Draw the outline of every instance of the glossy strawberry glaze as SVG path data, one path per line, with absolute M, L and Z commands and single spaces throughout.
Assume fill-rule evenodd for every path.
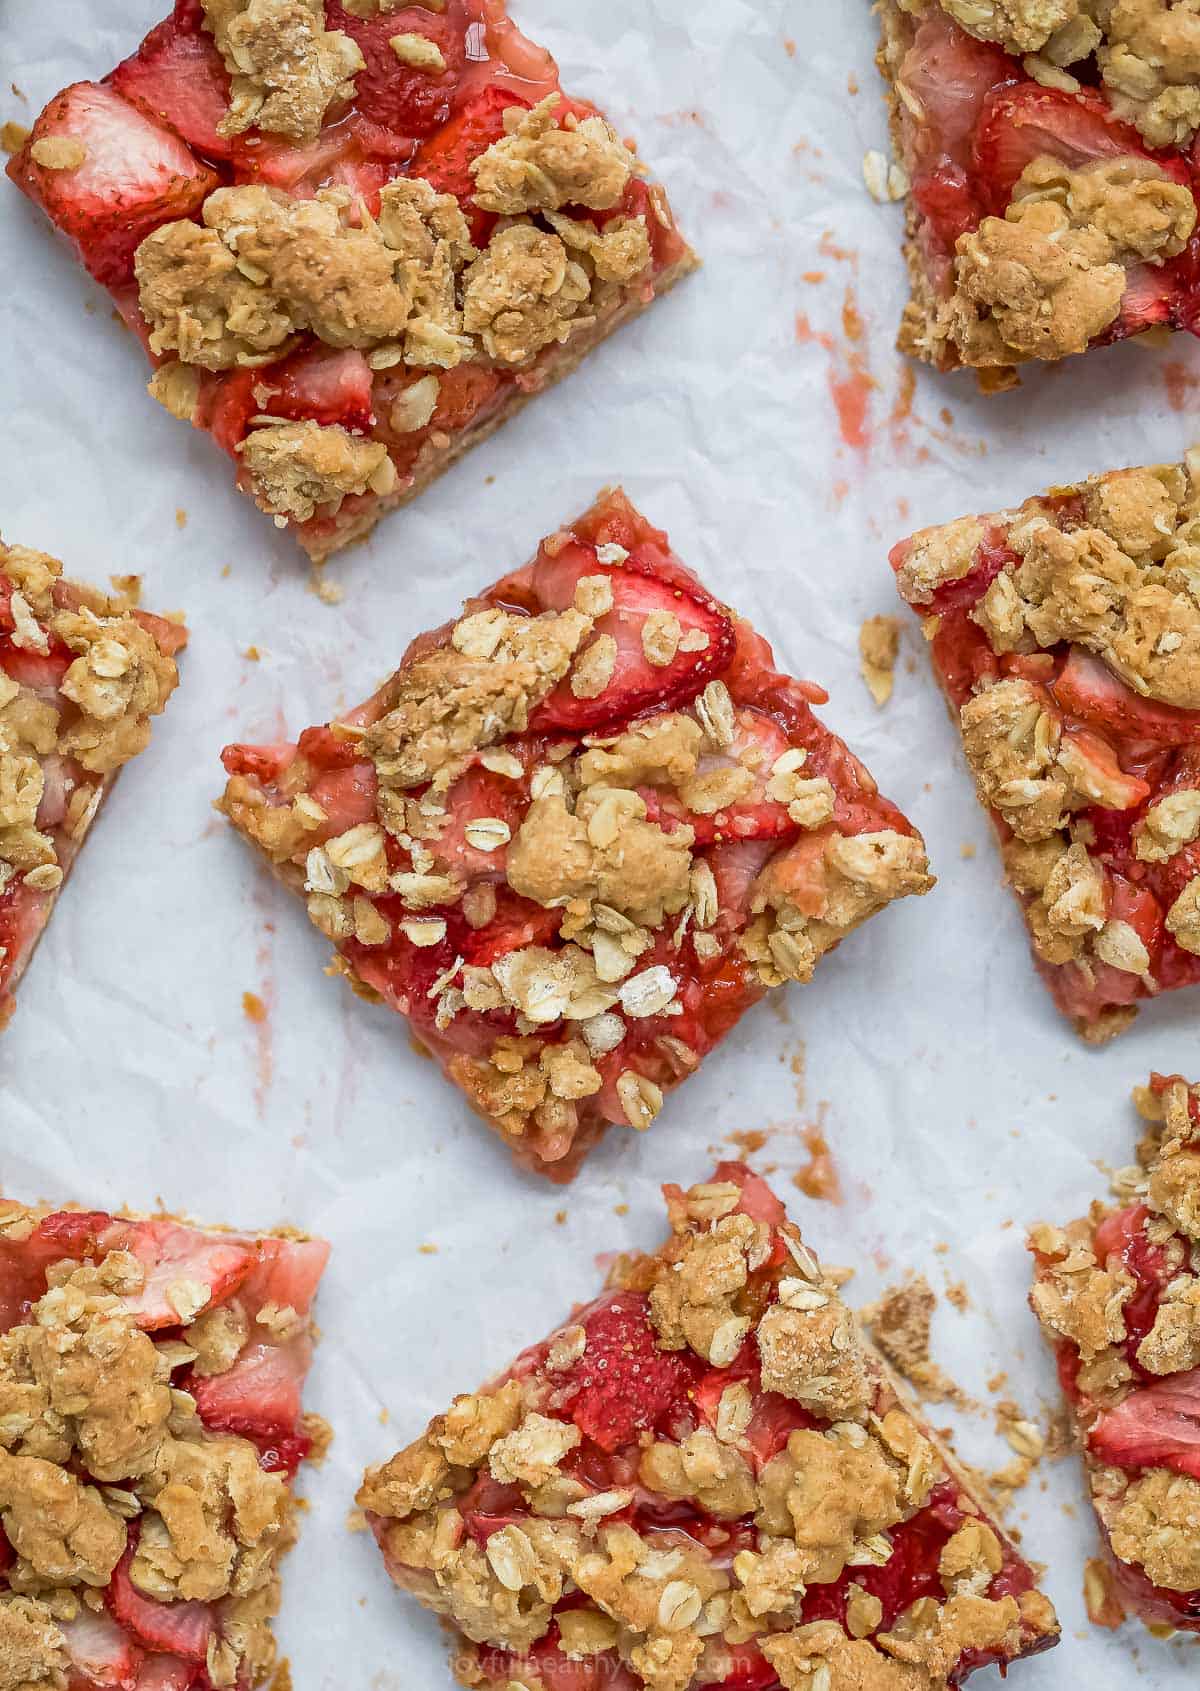
M 1165 1246 L 1148 1241 L 1142 1225 L 1150 1213 L 1143 1204 L 1107 1213 L 1095 1228 L 1091 1247 L 1099 1264 L 1123 1268 L 1136 1281 L 1136 1289 L 1123 1308 L 1128 1337 L 1122 1347 L 1134 1377 L 1134 1387 L 1116 1408 L 1105 1410 L 1081 1390 L 1079 1350 L 1067 1340 L 1059 1340 L 1055 1348 L 1061 1386 L 1073 1410 L 1087 1449 L 1100 1461 L 1135 1477 L 1149 1467 L 1164 1467 L 1200 1480 L 1200 1369 L 1165 1377 L 1153 1375 L 1137 1361 L 1136 1350 L 1154 1324 L 1166 1285 L 1179 1270 L 1169 1265 Z M 1104 1534 L 1104 1546 L 1127 1607 L 1150 1625 L 1170 1625 L 1181 1631 L 1200 1632 L 1200 1591 L 1182 1592 L 1155 1586 L 1140 1566 L 1119 1560 Z M 1151 1076 L 1151 1089 L 1161 1095 L 1178 1076 Z M 1039 1270 L 1048 1266 L 1045 1257 L 1033 1252 Z M 1194 1118 L 1200 1123 L 1200 1105 L 1190 1100 Z
M 377 213 L 381 187 L 400 176 L 421 176 L 460 200 L 477 243 L 486 244 L 497 219 L 474 205 L 470 162 L 504 134 L 503 111 L 512 106 L 528 108 L 560 88 L 555 60 L 520 34 L 499 0 L 446 0 L 444 11 L 413 3 L 366 20 L 327 0 L 327 26 L 355 37 L 366 59 L 350 106 L 333 107 L 317 139 L 303 144 L 253 131 L 228 139 L 217 132 L 229 102 L 229 79 L 196 0 L 177 0 L 174 10 L 104 82 L 105 97 L 128 102 L 133 120 L 165 128 L 164 153 L 181 150 L 191 169 L 171 153 L 174 189 L 152 195 L 144 209 L 116 187 L 106 199 L 101 186 L 81 206 L 70 202 L 61 180 L 35 166 L 27 146 L 8 165 L 8 174 L 74 242 L 83 262 L 112 293 L 119 312 L 145 345 L 149 333 L 138 309 L 132 259 L 136 246 L 152 229 L 181 216 L 197 216 L 204 197 L 217 186 L 264 184 L 307 198 L 326 187 L 345 187 Z M 272 366 L 202 373 L 195 422 L 234 458 L 255 414 L 336 424 L 386 443 L 404 489 L 429 442 L 439 449 L 470 427 L 480 427 L 518 392 L 534 392 L 546 379 L 544 367 L 560 349 L 550 346 L 529 366 L 515 371 L 472 365 L 439 372 L 438 406 L 424 428 L 396 435 L 388 423 L 392 405 L 404 388 L 429 373 L 401 365 L 374 374 L 360 351 L 338 351 L 307 335 L 299 348 Z M 688 253 L 685 242 L 655 214 L 646 181 L 634 177 L 619 204 L 604 214 L 568 206 L 570 215 L 601 225 L 612 217 L 645 214 L 653 261 L 633 290 L 648 301 L 658 279 Z M 447 72 L 434 78 L 399 63 L 387 42 L 398 33 L 417 33 L 437 43 Z M 347 497 L 336 518 L 316 517 L 298 528 L 314 543 L 359 520 L 376 495 Z M 558 115 L 588 116 L 595 108 L 563 95 Z M 42 121 L 56 126 L 53 101 Z
M 171 1220 L 129 1221 L 103 1212 L 67 1211 L 45 1215 L 26 1239 L 0 1238 L 0 1334 L 29 1321 L 31 1306 L 46 1292 L 48 1267 L 65 1260 L 98 1262 L 115 1249 L 134 1253 L 146 1268 L 143 1291 L 123 1300 L 139 1327 L 157 1342 L 183 1338 L 178 1315 L 165 1298 L 168 1287 L 183 1278 L 209 1287 L 211 1308 L 235 1299 L 251 1318 L 266 1304 L 289 1305 L 301 1316 L 308 1313 L 330 1250 L 326 1243 L 203 1231 Z M 220 1629 L 219 1604 L 194 1601 L 159 1602 L 142 1594 L 127 1576 L 141 1526 L 136 1518 L 130 1525 L 128 1546 L 104 1593 L 105 1610 L 95 1615 L 86 1610 L 64 1629 L 71 1666 L 68 1691 L 215 1691 L 204 1665 L 208 1642 Z M 252 1326 L 251 1340 L 226 1374 L 197 1379 L 186 1362 L 173 1369 L 171 1386 L 194 1394 L 201 1422 L 214 1433 L 237 1433 L 257 1446 L 261 1468 L 292 1478 L 313 1444 L 301 1421 L 300 1393 L 312 1352 L 308 1336 L 279 1343 L 265 1329 Z M 0 1589 L 14 1553 L 0 1529 Z
M 1165 914 L 1200 868 L 1200 842 L 1184 848 L 1163 864 L 1143 862 L 1134 854 L 1133 829 L 1149 807 L 1174 791 L 1200 785 L 1200 712 L 1182 711 L 1139 697 L 1089 652 L 1065 644 L 1031 655 L 996 655 L 971 612 L 999 571 L 1019 560 L 1008 547 L 1002 522 L 991 522 L 969 574 L 938 589 L 928 604 L 913 607 L 923 619 L 937 618 L 938 628 L 930 646 L 932 665 L 956 719 L 978 684 L 1014 676 L 1030 681 L 1038 690 L 1042 703 L 1061 723 L 1064 736 L 1073 739 L 1111 778 L 1124 776 L 1125 809 L 1090 807 L 1074 813 L 1074 822 L 1090 826 L 1095 840 L 1087 849 L 1105 871 L 1109 916 L 1129 923 L 1147 948 L 1154 988 L 1140 977 L 1096 960 L 1090 975 L 1075 963 L 1053 965 L 1034 959 L 1062 1012 L 1086 1023 L 1113 1009 L 1172 989 L 1200 984 L 1200 957 L 1181 948 L 1164 925 Z M 1044 502 L 1048 514 L 1066 530 L 1083 522 L 1081 501 L 1069 496 Z M 904 540 L 889 554 L 893 569 L 900 571 L 912 542 Z M 996 811 L 990 817 L 1002 843 L 1012 835 Z
M 901 100 L 897 109 L 904 162 L 911 177 L 911 202 L 916 218 L 916 240 L 924 269 L 936 294 L 951 293 L 956 240 L 989 216 L 1003 216 L 1022 170 L 1038 156 L 1055 158 L 1072 168 L 1121 154 L 1150 158 L 1173 179 L 1200 193 L 1200 178 L 1192 149 L 1151 150 L 1136 129 L 1115 117 L 1101 88 L 1085 86 L 1078 94 L 1042 87 L 1026 74 L 1020 61 L 994 45 L 974 40 L 936 5 L 929 8 L 917 26 L 898 76 L 924 110 L 917 122 Z M 1200 231 L 1180 255 L 1160 265 L 1132 266 L 1120 315 L 1095 344 L 1119 340 L 1156 325 L 1196 331 L 1200 308 Z M 1087 80 L 1087 68 L 1073 65 L 1072 73 Z
M 582 749 L 581 734 L 616 735 L 633 721 L 690 704 L 711 679 L 725 683 L 740 720 L 766 750 L 764 769 L 789 745 L 806 750 L 805 775 L 828 777 L 836 793 L 833 825 L 846 834 L 892 829 L 910 835 L 914 830 L 840 739 L 823 726 L 810 707 L 827 697 L 821 688 L 778 673 L 769 644 L 715 601 L 671 551 L 665 534 L 649 525 L 619 493 L 611 493 L 548 550 L 465 607 L 468 612 L 493 604 L 528 613 L 568 606 L 580 576 L 602 574 L 612 579 L 617 608 L 596 625 L 617 638 L 622 653 L 617 681 L 597 700 L 577 700 L 563 684 L 533 713 L 529 733 L 503 742 L 524 766 L 520 779 L 490 774 L 477 759 L 446 795 L 452 823 L 433 850 L 466 883 L 496 886 L 497 916 L 482 929 L 471 929 L 458 907 L 438 908 L 447 923 L 445 938 L 433 947 L 413 946 L 396 923 L 409 912 L 395 893 L 372 899 L 393 928 L 388 944 L 368 947 L 350 939 L 339 946 L 359 977 L 402 1014 L 451 1076 L 456 1056 L 486 1056 L 498 1036 L 517 1032 L 513 1011 L 460 1011 L 447 1028 L 437 1028 L 430 988 L 459 960 L 483 966 L 521 945 L 556 946 L 563 913 L 521 898 L 503 883 L 505 852 L 476 852 L 462 830 L 471 817 L 500 817 L 516 833 L 530 801 L 529 775 L 549 755 Z M 777 851 L 787 851 L 800 904 L 829 829 L 803 834 L 781 805 L 763 799 L 706 818 L 664 806 L 654 788 L 641 789 L 651 815 L 668 831 L 675 820 L 692 825 L 719 888 L 718 955 L 700 957 L 690 930 L 677 948 L 672 942 L 679 918 L 670 918 L 638 965 L 666 964 L 675 979 L 682 1013 L 637 1018 L 619 1048 L 598 1061 L 604 1089 L 580 1103 L 578 1128 L 556 1140 L 541 1139 L 536 1152 L 514 1154 L 554 1180 L 568 1181 L 609 1124 L 626 1120 L 614 1086 L 621 1070 L 633 1067 L 666 1090 L 690 1072 L 663 1040 L 681 1041 L 702 1059 L 766 990 L 735 944 L 750 919 L 749 894 L 754 877 Z M 310 836 L 313 845 L 375 815 L 374 766 L 355 760 L 354 745 L 327 726 L 307 730 L 295 745 L 226 747 L 226 772 L 257 778 L 271 803 L 289 803 L 296 792 L 307 789 L 327 811 L 330 820 Z M 711 639 L 707 650 L 653 670 L 645 663 L 637 634 L 645 609 L 671 607 L 685 627 L 702 627 Z M 343 721 L 363 725 L 387 712 L 390 682 Z M 406 665 L 448 639 L 451 623 L 414 641 L 404 658 Z M 630 555 L 620 568 L 599 564 L 595 548 L 620 544 Z M 393 871 L 410 868 L 408 853 L 389 835 L 386 848 Z
M 13 878 L 0 891 L 0 1028 L 7 1021 L 14 1007 L 13 991 L 48 920 L 56 894 L 30 888 L 23 879 Z M 13 643 L 15 625 L 10 604 L 13 583 L 0 574 L 0 670 L 58 709 L 60 726 L 65 730 L 79 711 L 58 689 L 75 654 L 61 642 L 51 640 L 47 654 L 29 651 Z M 64 825 L 68 806 L 77 789 L 100 787 L 102 778 L 84 769 L 76 760 L 53 755 L 43 758 L 44 789 L 35 825 L 53 841 L 57 860 L 66 874 L 82 842 L 69 836 Z M 166 655 L 173 656 L 187 642 L 184 628 L 144 612 L 133 613 Z M 60 581 L 53 590 L 56 606 L 71 609 L 80 602 L 71 584 Z
M 790 1431 L 827 1425 L 789 1399 L 762 1390 L 757 1342 L 752 1332 L 731 1366 L 715 1370 L 689 1350 L 679 1353 L 658 1351 L 645 1294 L 629 1290 L 604 1295 L 571 1315 L 589 1334 L 584 1358 L 566 1373 L 545 1371 L 551 1339 L 528 1349 L 494 1385 L 516 1378 L 537 1383 L 544 1400 L 539 1412 L 574 1423 L 585 1437 L 563 1462 L 562 1469 L 597 1493 L 632 1487 L 633 1503 L 605 1520 L 628 1523 L 656 1549 L 700 1545 L 724 1568 L 742 1550 L 758 1547 L 753 1517 L 718 1521 L 689 1501 L 669 1501 L 638 1484 L 639 1434 L 679 1443 L 701 1426 L 715 1427 L 717 1405 L 726 1386 L 745 1381 L 753 1396 L 748 1455 L 756 1474 L 785 1447 Z M 883 1612 L 876 1632 L 886 1632 L 907 1607 L 924 1596 L 945 1599 L 937 1568 L 941 1550 L 968 1514 L 981 1514 L 948 1471 L 919 1512 L 888 1532 L 894 1553 L 883 1567 L 850 1567 L 832 1584 L 809 1586 L 794 1625 L 845 1617 L 849 1586 L 859 1585 L 880 1599 Z M 476 1652 L 483 1685 L 501 1690 L 530 1672 L 571 1691 L 637 1691 L 641 1682 L 628 1674 L 614 1651 L 577 1664 L 561 1653 L 555 1624 L 526 1657 L 483 1645 Z M 498 1485 L 485 1473 L 457 1503 L 468 1533 L 479 1542 L 530 1513 L 518 1487 Z M 780 1691 L 780 1680 L 752 1641 L 731 1649 L 729 1670 L 719 1679 L 698 1683 L 694 1691 Z M 722 1163 L 712 1177 L 742 1186 L 741 1210 L 778 1228 L 787 1214 L 766 1183 L 740 1163 Z M 793 1262 L 781 1233 L 775 1232 L 772 1254 L 746 1285 L 744 1311 L 757 1319 L 778 1298 L 777 1283 Z M 994 1599 L 1031 1591 L 1035 1585 L 1033 1572 L 993 1521 L 1002 1545 L 1004 1564 L 984 1595 Z M 975 1650 L 961 1657 L 947 1683 L 960 1686 L 977 1668 L 1013 1659 Z M 389 1571 L 399 1584 L 420 1585 L 420 1575 L 389 1560 Z M 881 1415 L 895 1404 L 894 1394 L 881 1378 L 874 1412 Z M 587 1601 L 574 1590 L 555 1607 L 560 1613 Z M 1022 1655 L 1048 1648 L 1054 1640 L 1027 1638 Z M 368 1516 L 386 1554 L 387 1522 Z M 669 1203 L 684 1196 L 676 1186 L 663 1189 Z

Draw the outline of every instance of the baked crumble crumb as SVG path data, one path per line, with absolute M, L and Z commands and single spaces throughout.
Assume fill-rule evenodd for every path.
M 863 620 L 859 634 L 860 673 L 877 706 L 882 707 L 891 699 L 894 683 L 894 673 L 899 647 L 899 624 L 895 617 L 878 615 Z

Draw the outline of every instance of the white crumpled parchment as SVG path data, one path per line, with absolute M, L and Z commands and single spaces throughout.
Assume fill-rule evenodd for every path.
M 0 520 L 6 537 L 55 552 L 82 578 L 139 571 L 148 608 L 185 608 L 193 631 L 180 688 L 147 753 L 122 776 L 27 978 L 0 1057 L 0 1177 L 8 1194 L 179 1209 L 244 1225 L 294 1222 L 333 1240 L 309 1400 L 337 1429 L 329 1461 L 302 1481 L 312 1507 L 288 1569 L 280 1635 L 300 1691 L 434 1691 L 449 1683 L 438 1625 L 389 1587 L 369 1538 L 344 1531 L 358 1475 L 596 1289 L 599 1253 L 656 1244 L 664 1227 L 658 1183 L 702 1179 L 731 1132 L 767 1133 L 759 1153 L 817 1249 L 857 1270 L 850 1292 L 863 1302 L 909 1267 L 970 1287 L 965 1313 L 944 1302 L 935 1323 L 936 1357 L 978 1398 L 1001 1370 L 1007 1394 L 1044 1421 L 1054 1375 L 1026 1305 L 1025 1224 L 1073 1217 L 1106 1188 L 1099 1165 L 1129 1162 L 1137 1129 L 1127 1094 L 1152 1069 L 1198 1071 L 1196 991 L 1145 1009 L 1133 1031 L 1100 1052 L 1079 1045 L 1041 989 L 915 627 L 906 625 L 894 702 L 878 712 L 857 675 L 860 619 L 898 609 L 885 550 L 912 527 L 1019 500 L 1042 486 L 1127 462 L 1177 458 L 1189 442 L 1200 355 L 1184 337 L 1160 352 L 1127 345 L 1027 375 L 1018 392 L 984 401 L 970 383 L 910 374 L 891 346 L 903 295 L 899 208 L 875 206 L 862 187 L 863 151 L 887 144 L 866 0 L 576 0 L 568 9 L 521 0 L 517 20 L 558 55 L 566 86 L 599 101 L 660 172 L 706 268 L 328 572 L 346 593 L 336 609 L 314 597 L 300 553 L 231 488 L 228 460 L 145 397 L 142 354 L 33 208 L 0 183 Z M 273 738 L 328 717 L 373 689 L 414 632 L 436 623 L 617 478 L 715 590 L 754 618 L 787 667 L 830 688 L 825 714 L 926 834 L 940 886 L 874 920 L 821 966 L 815 981 L 755 1011 L 643 1137 L 615 1130 L 567 1192 L 521 1175 L 392 1018 L 322 975 L 328 947 L 211 810 L 226 740 Z M 1064 1619 L 1061 1649 L 1013 1672 L 1020 1688 L 1192 1684 L 1198 1660 L 1190 1644 L 1089 1628 L 1081 1603 L 1082 1564 L 1095 1545 L 1075 1463 L 1044 1465 L 1017 1501 L 1015 1521 Z M 5 0 L 0 19 L 0 118 L 27 121 L 65 82 L 104 74 L 159 17 L 157 0 Z M 790 1187 L 814 1122 L 830 1140 L 845 1202 L 812 1202 Z M 985 1466 L 1010 1459 L 985 1417 L 965 1419 L 959 1449 Z M 243 1013 L 245 991 L 267 1004 L 262 1025 Z

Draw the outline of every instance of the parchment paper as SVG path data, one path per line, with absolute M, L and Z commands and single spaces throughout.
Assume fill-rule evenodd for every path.
M 193 632 L 180 687 L 147 752 L 121 777 L 25 983 L 0 1056 L 0 1180 L 9 1195 L 176 1208 L 245 1225 L 294 1222 L 333 1240 L 309 1399 L 337 1428 L 331 1458 L 302 1481 L 312 1507 L 288 1568 L 280 1637 L 300 1691 L 435 1691 L 449 1683 L 438 1625 L 390 1589 L 369 1537 L 344 1531 L 357 1477 L 598 1287 L 600 1252 L 655 1245 L 663 1230 L 659 1181 L 703 1179 L 729 1133 L 766 1132 L 760 1152 L 816 1249 L 858 1270 L 850 1291 L 863 1302 L 909 1267 L 970 1287 L 965 1313 L 943 1301 L 935 1327 L 936 1356 L 975 1397 L 1003 1370 L 1006 1394 L 1042 1418 L 1054 1398 L 1053 1373 L 1026 1305 L 1025 1224 L 1073 1217 L 1106 1188 L 1097 1164 L 1129 1162 L 1137 1129 L 1127 1094 L 1152 1069 L 1198 1071 L 1195 991 L 1145 1009 L 1133 1031 L 1099 1052 L 1078 1045 L 1040 986 L 915 627 L 906 626 L 894 702 L 878 712 L 857 675 L 857 629 L 864 615 L 898 610 L 885 549 L 913 527 L 1018 500 L 1045 485 L 1123 463 L 1176 458 L 1191 441 L 1200 352 L 1181 337 L 1163 352 L 1125 346 L 1028 375 L 1017 393 L 985 401 L 964 381 L 910 374 L 891 347 L 902 299 L 899 208 L 874 205 L 861 182 L 864 149 L 887 146 L 868 5 L 857 0 L 520 0 L 517 20 L 558 55 L 566 86 L 599 101 L 660 172 L 706 268 L 328 572 L 346 591 L 339 608 L 318 601 L 299 552 L 231 488 L 228 460 L 145 397 L 142 353 L 34 209 L 0 183 L 0 522 L 7 538 L 52 551 L 84 579 L 140 571 L 147 608 L 186 608 Z M 526 559 L 537 541 L 618 478 L 704 578 L 772 638 L 783 665 L 830 688 L 825 714 L 926 834 L 940 886 L 872 921 L 802 986 L 754 1012 L 642 1138 L 616 1129 L 566 1193 L 522 1175 L 407 1039 L 400 1022 L 322 975 L 328 946 L 211 811 L 224 741 L 280 737 L 358 700 L 392 667 L 411 634 L 450 615 L 463 595 Z M 1089 1628 L 1081 1604 L 1082 1561 L 1096 1546 L 1076 1463 L 1040 1468 L 1013 1516 L 1064 1619 L 1062 1648 L 1015 1671 L 1020 1688 L 1193 1684 L 1195 1647 Z M 0 118 L 28 121 L 65 82 L 104 74 L 160 16 L 160 0 L 4 0 L 0 18 Z M 814 1203 L 789 1185 L 808 1157 L 801 1130 L 819 1122 L 831 1146 L 845 1201 Z M 1010 1459 L 985 1417 L 965 1419 L 959 1450 L 988 1467 Z M 258 1025 L 243 1012 L 246 991 L 268 1007 Z

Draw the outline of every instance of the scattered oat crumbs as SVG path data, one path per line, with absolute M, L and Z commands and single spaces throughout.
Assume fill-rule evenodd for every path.
M 859 635 L 860 673 L 877 706 L 883 707 L 892 696 L 895 666 L 899 647 L 899 624 L 897 618 L 887 615 L 877 615 L 865 619 L 861 625 Z
M 390 1420 L 390 1410 L 385 1406 L 380 1409 L 378 1416 L 378 1421 L 381 1426 L 385 1426 L 389 1424 Z
M 418 1248 L 419 1254 L 430 1256 L 438 1254 L 439 1247 L 435 1244 L 431 1243 L 422 1243 Z
M 976 855 L 976 846 L 970 842 L 964 842 L 960 847 L 960 857 L 964 860 L 973 860 Z
M 496 478 L 494 474 L 490 474 L 484 477 L 484 484 L 488 486 L 493 485 L 495 482 Z
M 946 1296 L 951 1305 L 961 1313 L 966 1313 L 970 1306 L 969 1294 L 964 1281 L 946 1282 Z
M 226 562 L 221 571 L 221 578 L 224 579 L 228 578 L 232 572 L 232 565 Z
M 310 1441 L 308 1459 L 318 1466 L 322 1464 L 328 1454 L 334 1440 L 334 1431 L 330 1423 L 322 1416 L 314 1412 L 306 1412 L 302 1417 L 302 1429 Z
M 726 1136 L 726 1142 L 736 1146 L 746 1155 L 751 1155 L 763 1149 L 768 1139 L 768 1134 L 762 1130 L 744 1130 L 732 1132 Z
M 358 1508 L 351 1508 L 347 1514 L 345 1524 L 346 1529 L 349 1533 L 356 1534 L 368 1531 L 368 1525 L 364 1511 Z
M 793 58 L 796 56 L 797 46 L 795 40 L 789 37 L 784 37 L 784 48 L 786 53 L 789 58 Z
M 177 528 L 181 530 L 186 528 L 188 519 L 188 515 L 185 508 L 176 508 L 175 515 L 175 520 Z
M 859 91 L 859 85 L 857 77 L 854 73 L 850 73 L 847 79 L 847 90 L 850 95 L 857 95 Z
M 618 1216 L 626 1216 L 629 1212 L 629 1205 L 626 1203 L 620 1203 L 614 1206 L 613 1213 Z
M 244 991 L 242 997 L 242 1006 L 243 1012 L 247 1019 L 256 1024 L 261 1024 L 266 1021 L 268 1013 L 267 1005 L 259 995 L 251 991 Z
M 319 567 L 314 567 L 309 582 L 309 589 L 325 605 L 336 606 L 344 600 L 345 589 L 340 585 L 327 580 Z
M 1125 1618 L 1125 1613 L 1116 1588 L 1112 1570 L 1107 1562 L 1099 1558 L 1091 1558 L 1085 1564 L 1083 1586 L 1085 1605 L 1089 1619 L 1093 1625 L 1111 1630 L 1119 1629 Z
M 5 122 L 0 128 L 0 146 L 6 154 L 14 154 L 22 148 L 28 138 L 30 131 L 24 126 L 12 120 Z
M 917 1274 L 900 1285 L 887 1288 L 878 1302 L 865 1308 L 861 1314 L 878 1348 L 887 1360 L 925 1402 L 950 1401 L 960 1408 L 972 1407 L 970 1399 L 931 1358 L 930 1349 L 932 1318 L 937 1302 L 936 1295 L 923 1275 Z
M 247 661 L 257 662 L 261 661 L 262 654 L 259 648 L 255 645 L 250 645 L 244 651 L 243 656 Z
M 566 1224 L 568 1217 L 568 1212 L 565 1210 L 560 1210 L 555 1213 L 555 1221 L 556 1225 L 562 1226 Z

